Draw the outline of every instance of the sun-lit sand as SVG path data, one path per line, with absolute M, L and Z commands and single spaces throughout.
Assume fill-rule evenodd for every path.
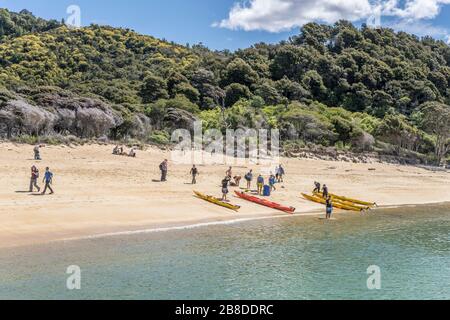
M 234 219 L 261 217 L 285 214 L 238 199 L 230 194 L 231 202 L 242 206 L 239 213 L 199 200 L 193 196 L 193 189 L 220 197 L 220 182 L 225 175 L 227 165 L 198 166 L 200 173 L 196 187 L 190 185 L 189 165 L 169 165 L 168 183 L 153 182 L 160 178 L 158 164 L 165 158 L 170 159 L 170 153 L 155 148 L 139 151 L 136 159 L 111 155 L 113 146 L 98 145 L 94 144 L 77 147 L 59 146 L 47 146 L 41 150 L 43 161 L 33 161 L 33 146 L 2 143 L 0 147 L 0 163 L 2 170 L 0 178 L 0 247 L 38 244 L 50 241 L 76 238 L 109 233 L 175 226 L 182 226 L 201 222 L 224 221 Z M 331 192 L 361 199 L 375 201 L 381 206 L 443 202 L 450 201 L 449 183 L 450 175 L 444 172 L 431 172 L 420 168 L 385 164 L 360 164 L 292 159 L 282 159 L 287 174 L 283 188 L 279 185 L 271 200 L 298 208 L 296 215 L 302 215 L 323 213 L 323 207 L 300 198 L 300 192 L 311 192 L 315 180 L 328 184 Z M 54 174 L 54 195 L 42 196 L 28 193 L 30 168 L 34 163 L 39 167 L 42 179 L 45 167 L 49 166 Z M 245 166 L 234 167 L 234 174 L 244 175 L 248 170 Z M 261 168 L 251 165 L 256 175 Z

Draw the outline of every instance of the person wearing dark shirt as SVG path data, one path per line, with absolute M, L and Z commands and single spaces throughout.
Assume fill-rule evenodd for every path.
M 314 182 L 315 188 L 313 191 L 313 193 L 320 193 L 321 188 L 321 184 L 318 182 Z
M 222 187 L 222 201 L 227 201 L 227 196 L 229 192 L 228 187 L 230 180 L 230 179 L 228 176 L 224 178 L 221 183 Z
M 198 174 L 198 170 L 194 164 L 193 167 L 191 169 L 190 173 L 192 176 L 192 183 L 193 185 L 197 183 L 196 178 L 196 177 Z
M 40 192 L 40 188 L 37 184 L 37 183 L 39 176 L 39 171 L 36 166 L 33 165 L 31 168 L 31 174 L 30 183 L 29 192 L 33 192 L 33 188 L 34 186 L 37 190 L 37 192 Z
M 322 190 L 323 194 L 323 198 L 325 198 L 325 199 L 329 196 L 328 187 L 325 185 L 323 185 L 323 192 Z
M 251 170 L 244 176 L 246 177 L 244 177 L 247 183 L 247 189 L 250 189 L 251 187 L 251 183 L 253 179 L 253 171 Z
M 160 164 L 159 168 L 161 172 L 161 182 L 165 182 L 167 181 L 168 165 L 168 160 L 166 159 Z
M 326 219 L 331 219 L 332 214 L 333 210 L 333 206 L 331 197 L 329 195 L 326 199 Z
M 271 191 L 276 191 L 276 187 L 275 186 L 276 182 L 276 178 L 272 173 L 269 179 L 269 185 L 271 189 Z
M 259 175 L 257 179 L 257 186 L 258 194 L 261 195 L 262 195 L 264 186 L 264 177 L 261 175 Z

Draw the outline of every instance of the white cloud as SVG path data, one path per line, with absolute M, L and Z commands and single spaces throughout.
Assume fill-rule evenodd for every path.
M 341 19 L 352 21 L 362 21 L 381 11 L 381 15 L 388 16 L 410 23 L 414 21 L 435 18 L 440 12 L 443 5 L 450 4 L 450 0 L 409 0 L 403 1 L 393 0 L 275 0 L 250 0 L 243 2 L 236 2 L 230 11 L 228 18 L 212 25 L 235 30 L 242 29 L 247 31 L 256 30 L 263 30 L 273 32 L 278 32 L 302 26 L 306 23 L 314 21 L 329 23 L 333 23 Z
M 383 5 L 384 8 L 383 13 L 385 15 L 398 17 L 404 19 L 411 20 L 432 19 L 439 15 L 442 5 L 449 4 L 450 0 L 406 0 L 403 9 L 399 5 L 399 0 L 387 0 Z
M 264 30 L 272 32 L 277 32 L 291 29 L 312 21 L 318 21 L 328 23 L 332 23 L 340 19 L 344 19 L 352 21 L 358 20 L 368 16 L 371 12 L 371 6 L 368 0 L 251 0 L 246 3 L 239 2 L 234 5 L 229 14 L 229 18 L 214 24 L 216 26 L 232 29 L 242 29 L 247 31 L 254 30 Z

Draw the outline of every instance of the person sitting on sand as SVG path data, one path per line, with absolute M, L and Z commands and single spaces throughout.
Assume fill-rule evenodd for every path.
M 131 157 L 135 158 L 136 157 L 136 153 L 134 148 L 132 148 L 129 153 L 128 156 Z
M 332 200 L 330 196 L 329 195 L 326 199 L 326 220 L 331 219 L 332 214 L 333 210 L 333 205 Z
M 33 188 L 34 186 L 37 190 L 37 192 L 40 192 L 40 188 L 37 184 L 37 183 L 39 176 L 39 171 L 36 166 L 33 165 L 31 168 L 31 176 L 30 181 L 29 192 L 33 192 Z
M 264 182 L 264 177 L 260 174 L 257 179 L 257 186 L 258 194 L 261 195 L 263 194 Z
M 228 201 L 227 198 L 227 196 L 229 192 L 228 187 L 230 180 L 230 179 L 228 176 L 224 178 L 221 183 L 222 187 L 222 201 Z
M 244 177 L 247 182 L 247 189 L 250 189 L 251 187 L 251 183 L 253 179 L 253 171 L 251 170 L 244 176 L 246 177 Z
M 159 168 L 161 172 L 161 182 L 165 182 L 167 181 L 168 165 L 168 160 L 166 159 L 160 164 Z
M 113 153 L 111 154 L 115 155 L 119 155 L 120 153 L 120 149 L 118 145 L 117 144 L 113 150 Z
M 276 182 L 276 178 L 272 173 L 269 178 L 269 185 L 271 189 L 271 191 L 276 191 L 276 187 L 275 186 Z
M 36 145 L 33 150 L 34 152 L 34 160 L 42 160 L 40 155 L 40 151 L 41 145 Z
M 240 182 L 242 178 L 241 176 L 237 176 L 233 177 L 233 179 L 234 181 L 229 183 L 231 184 L 230 185 L 235 187 L 239 187 L 240 186 Z
M 198 174 L 198 170 L 194 164 L 193 167 L 191 169 L 190 173 L 192 176 L 192 185 L 195 185 L 197 183 L 196 178 L 196 177 Z
M 321 188 L 321 184 L 318 182 L 314 182 L 315 187 L 313 191 L 313 193 L 320 193 Z
M 44 175 L 43 181 L 45 184 L 44 191 L 43 189 L 42 195 L 45 195 L 47 188 L 50 190 L 50 194 L 53 194 L 54 192 L 52 188 L 51 187 L 53 176 L 53 174 L 50 170 L 48 166 Z
M 327 198 L 329 195 L 328 188 L 324 183 L 323 188 L 323 192 L 322 190 L 323 194 L 323 198 Z

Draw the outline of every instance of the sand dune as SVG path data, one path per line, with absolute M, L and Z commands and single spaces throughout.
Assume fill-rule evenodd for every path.
M 242 205 L 239 214 L 194 198 L 192 192 L 194 188 L 190 183 L 189 165 L 170 165 L 169 180 L 166 184 L 151 181 L 159 178 L 158 164 L 165 158 L 170 158 L 170 154 L 154 148 L 138 152 L 137 159 L 111 155 L 112 146 L 96 145 L 87 145 L 74 148 L 66 146 L 49 146 L 42 149 L 43 161 L 33 161 L 33 146 L 2 143 L 0 147 L 0 163 L 2 170 L 0 178 L 0 247 L 29 245 L 56 240 L 155 227 L 178 226 L 206 221 L 223 221 L 233 219 L 279 215 L 285 214 L 231 197 L 233 203 Z M 300 198 L 300 192 L 311 192 L 313 181 L 317 180 L 327 184 L 332 192 L 358 198 L 374 201 L 381 205 L 419 204 L 450 201 L 449 174 L 444 172 L 429 172 L 421 168 L 382 164 L 353 164 L 312 160 L 282 159 L 287 175 L 283 190 L 279 187 L 272 200 L 296 207 L 298 215 L 323 212 L 323 207 Z M 53 172 L 55 194 L 51 196 L 29 195 L 28 191 L 30 168 L 34 163 L 40 168 L 42 178 L 45 167 L 49 166 Z M 228 166 L 224 165 L 199 166 L 200 175 L 195 189 L 210 194 L 220 196 L 220 183 Z M 240 167 L 233 171 L 244 176 L 248 168 Z M 256 174 L 261 168 L 251 165 Z

